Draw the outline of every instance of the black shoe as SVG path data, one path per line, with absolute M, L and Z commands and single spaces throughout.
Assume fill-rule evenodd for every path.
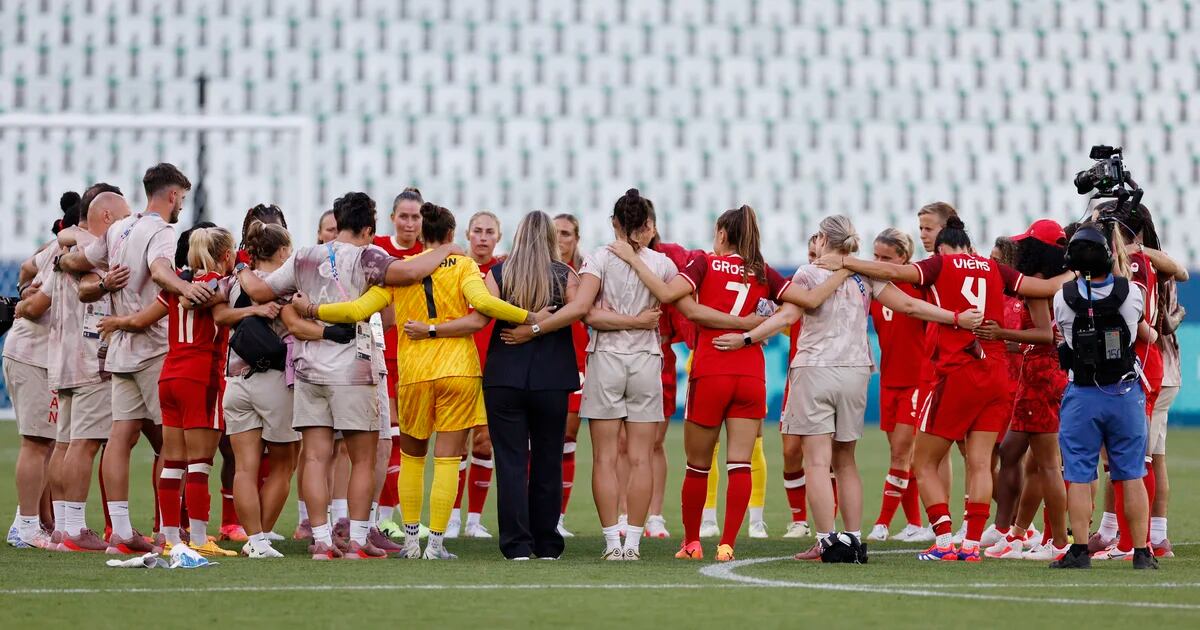
M 1134 550 L 1134 555 L 1132 561 L 1134 570 L 1156 570 L 1159 568 L 1157 559 L 1148 548 L 1138 548 Z
M 1049 568 L 1056 569 L 1091 569 L 1090 555 L 1087 552 L 1087 545 L 1072 545 L 1066 554 L 1060 559 L 1050 563 Z
M 866 542 L 860 542 L 858 545 L 856 550 L 857 554 L 857 559 L 859 564 L 868 564 L 868 546 Z

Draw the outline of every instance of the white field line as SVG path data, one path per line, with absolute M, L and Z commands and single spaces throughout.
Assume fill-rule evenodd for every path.
M 735 582 L 720 584 L 707 582 L 699 584 L 463 584 L 288 584 L 270 586 L 256 586 L 248 584 L 243 586 L 149 587 L 79 588 L 17 588 L 0 590 L 0 596 L 45 595 L 95 595 L 151 593 L 276 593 L 305 592 L 395 591 L 526 591 L 544 589 L 575 590 L 626 590 L 659 589 L 697 590 L 715 588 L 754 588 L 756 584 L 739 584 Z
M 1161 609 L 1194 610 L 1200 611 L 1200 604 L 1184 604 L 1093 599 L 1082 599 L 1051 597 L 1030 597 L 994 594 L 948 592 L 914 588 L 910 585 L 906 586 L 863 584 L 825 584 L 766 579 L 740 575 L 735 572 L 739 568 L 764 563 L 791 560 L 789 556 L 772 558 L 759 558 L 705 566 L 699 571 L 703 575 L 716 579 L 765 587 L 792 588 L 815 590 L 913 596 L 1024 603 L 1057 604 Z M 1055 584 L 1044 584 L 1045 588 L 1059 586 Z M 1104 586 L 1098 583 L 1086 586 Z M 1013 585 L 995 585 L 1012 587 Z

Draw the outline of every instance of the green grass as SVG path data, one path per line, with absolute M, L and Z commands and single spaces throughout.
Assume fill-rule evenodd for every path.
M 719 565 L 672 560 L 681 531 L 677 512 L 682 427 L 674 425 L 669 438 L 672 478 L 668 485 L 666 514 L 675 539 L 644 541 L 642 563 L 603 563 L 598 558 L 602 543 L 590 497 L 587 438 L 579 453 L 579 475 L 567 523 L 580 536 L 570 540 L 561 562 L 503 562 L 493 540 L 456 540 L 448 544 L 461 558 L 455 562 L 388 561 L 316 563 L 303 557 L 302 544 L 289 541 L 278 547 L 290 557 L 277 561 L 223 560 L 220 566 L 194 571 L 120 570 L 103 567 L 104 556 L 0 549 L 0 627 L 55 626 L 112 627 L 152 623 L 165 627 L 236 626 L 273 627 L 514 627 L 519 626 L 728 628 L 740 623 L 753 628 L 798 627 L 802 625 L 914 627 L 923 626 L 1114 627 L 1140 623 L 1148 627 L 1196 627 L 1200 622 L 1200 546 L 1178 545 L 1178 558 L 1163 561 L 1160 572 L 1133 572 L 1127 563 L 1099 563 L 1089 572 L 1051 572 L 1042 563 L 991 560 L 976 566 L 919 563 L 908 553 L 886 553 L 915 547 L 904 543 L 875 544 L 869 566 L 827 565 L 774 560 L 734 568 L 744 582 L 701 574 Z M 1179 430 L 1171 434 L 1171 479 L 1176 499 L 1171 512 L 1171 537 L 1176 543 L 1200 541 L 1200 510 L 1190 494 L 1200 480 L 1200 430 Z M 775 539 L 738 543 L 739 560 L 787 557 L 812 542 L 780 540 L 788 518 L 779 472 L 778 435 L 768 429 L 770 475 L 767 520 Z M 869 431 L 858 456 L 866 483 L 866 523 L 873 521 L 886 460 L 886 443 L 879 431 Z M 142 446 L 135 461 L 133 509 L 145 527 L 149 510 L 148 451 Z M 0 424 L 0 471 L 12 471 L 18 444 L 10 424 Z M 278 530 L 290 533 L 297 517 L 290 503 Z M 12 484 L 0 486 L 0 506 L 15 505 Z M 102 527 L 95 491 L 88 524 Z M 615 584 L 629 587 L 621 590 L 584 588 Z M 1130 603 L 1167 604 L 1175 607 L 1132 607 Z M 496 531 L 491 509 L 484 519 Z M 710 558 L 715 542 L 705 543 Z

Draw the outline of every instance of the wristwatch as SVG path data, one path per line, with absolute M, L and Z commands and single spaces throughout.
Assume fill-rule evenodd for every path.
M 430 323 L 428 330 L 428 334 L 430 338 L 437 338 L 437 332 L 436 325 Z
M 239 262 L 234 266 L 234 271 L 235 275 L 240 273 L 245 270 L 249 268 L 248 264 L 244 262 Z
M 105 283 L 104 279 L 100 279 L 99 284 L 99 288 L 103 291 L 107 293 L 110 292 L 107 287 Z
M 752 338 L 749 332 L 743 332 L 743 338 L 744 346 L 749 346 L 753 344 Z
M 531 327 L 533 335 L 536 336 L 540 335 L 542 330 L 540 326 L 540 325 L 535 323 Z

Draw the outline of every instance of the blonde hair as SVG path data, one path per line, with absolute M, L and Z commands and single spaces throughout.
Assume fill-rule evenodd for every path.
M 229 230 L 219 227 L 212 228 L 195 228 L 189 236 L 188 266 L 199 275 L 200 270 L 211 272 L 217 270 L 217 260 L 226 254 L 233 251 L 235 247 L 234 237 Z
M 501 234 L 501 223 L 496 214 L 486 210 L 485 210 L 474 213 L 469 219 L 467 228 L 469 233 L 477 219 L 484 218 L 484 217 L 492 219 L 496 223 L 497 229 L 497 233 Z
M 1132 278 L 1132 262 L 1127 251 L 1128 241 L 1120 228 L 1114 226 L 1111 230 L 1111 243 L 1115 264 L 1115 273 L 1120 276 L 1127 278 Z
M 512 304 L 529 311 L 539 311 L 551 304 L 555 290 L 554 284 L 558 283 L 553 268 L 553 262 L 560 261 L 552 219 L 545 212 L 532 211 L 525 216 L 517 227 L 513 240 L 512 249 L 504 264 L 502 298 Z
M 917 213 L 918 217 L 926 215 L 936 215 L 944 225 L 951 216 L 957 216 L 957 212 L 953 205 L 946 202 L 939 201 L 926 204 L 920 208 Z
M 875 243 L 881 243 L 894 249 L 903 261 L 910 262 L 915 251 L 915 244 L 913 238 L 907 233 L 893 227 L 889 227 L 880 232 L 875 239 Z
M 840 252 L 851 253 L 857 252 L 859 248 L 860 238 L 849 218 L 840 214 L 823 218 L 819 224 L 820 232 L 826 236 L 826 242 L 828 246 Z

